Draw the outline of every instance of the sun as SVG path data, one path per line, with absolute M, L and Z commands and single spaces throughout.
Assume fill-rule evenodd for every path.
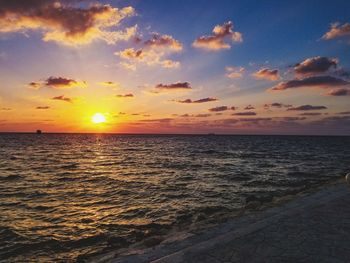
M 91 118 L 91 121 L 96 124 L 104 123 L 106 122 L 106 118 L 103 114 L 99 113 L 95 113 Z

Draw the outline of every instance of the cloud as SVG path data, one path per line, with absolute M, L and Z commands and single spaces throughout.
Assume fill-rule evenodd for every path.
M 198 114 L 194 116 L 200 118 L 206 117 L 210 117 L 212 115 L 210 114 Z
M 67 97 L 63 96 L 65 95 L 61 95 L 59 96 L 53 97 L 52 100 L 58 100 L 67 102 L 72 103 L 73 102 L 71 98 Z
M 209 111 L 212 112 L 217 112 L 229 110 L 229 107 L 225 106 L 217 106 L 219 107 L 210 108 Z
M 340 112 L 336 114 L 343 115 L 350 115 L 350 111 L 344 111 L 346 112 Z
M 318 57 L 309 58 L 295 65 L 294 68 L 295 73 L 301 75 L 309 75 L 327 72 L 332 67 L 336 68 L 338 64 L 338 60 L 337 59 L 324 57 L 316 56 Z
M 140 120 L 140 122 L 155 123 L 168 123 L 174 120 L 173 118 L 162 118 L 158 119 L 146 119 Z
M 143 44 L 143 48 L 138 49 L 132 48 L 128 48 L 118 52 L 115 52 L 115 55 L 119 57 L 125 61 L 120 62 L 120 65 L 126 69 L 135 71 L 138 64 L 144 64 L 150 66 L 158 65 L 164 68 L 180 68 L 180 62 L 172 60 L 167 58 L 170 54 L 179 52 L 183 50 L 183 45 L 179 41 L 168 35 L 153 34 L 152 39 L 146 40 Z
M 310 76 L 312 77 L 308 77 L 301 79 L 296 79 L 284 82 L 281 82 L 275 86 L 270 89 L 275 90 L 282 90 L 300 88 L 305 87 L 309 87 L 328 88 L 342 86 L 349 85 L 350 83 L 350 82 L 347 81 L 342 79 L 331 76 Z
M 331 26 L 330 30 L 324 34 L 322 38 L 326 40 L 330 40 L 332 39 L 346 37 L 350 37 L 350 23 L 345 23 L 342 25 L 339 24 L 341 23 L 332 23 Z
M 145 47 L 148 47 L 153 49 L 171 51 L 177 52 L 182 51 L 183 47 L 183 45 L 177 40 L 172 37 L 173 36 L 167 35 L 153 34 L 152 38 L 144 42 Z
M 288 108 L 292 107 L 292 105 L 279 103 L 277 102 L 269 104 L 264 104 L 264 108 L 267 109 L 269 109 L 271 107 L 277 108 L 281 108 L 283 107 Z
M 116 95 L 116 97 L 121 98 L 130 98 L 134 97 L 134 95 L 130 93 L 126 94 L 120 94 Z
M 98 84 L 103 86 L 114 87 L 118 86 L 118 83 L 117 83 L 110 81 L 106 81 L 104 82 L 99 82 Z
M 209 36 L 202 36 L 197 38 L 193 43 L 193 47 L 199 48 L 211 51 L 218 51 L 224 49 L 231 49 L 231 45 L 225 40 L 230 40 L 233 42 L 243 42 L 242 33 L 233 31 L 233 24 L 230 20 L 229 22 L 227 22 L 222 25 L 216 25 L 212 31 L 213 34 Z
M 263 68 L 258 71 L 254 73 L 253 74 L 254 77 L 260 79 L 264 79 L 272 81 L 276 81 L 276 80 L 280 79 L 280 77 L 278 69 L 273 69 Z
M 158 93 L 176 91 L 180 91 L 191 90 L 192 88 L 189 82 L 175 82 L 177 83 L 165 84 L 161 84 L 163 83 L 158 84 L 151 90 L 149 91 L 152 93 Z
M 250 110 L 255 109 L 255 107 L 251 105 L 249 105 L 245 107 L 244 110 Z
M 226 72 L 226 76 L 229 78 L 233 79 L 242 77 L 245 70 L 245 68 L 241 67 L 225 67 Z
M 181 103 L 187 104 L 198 103 L 203 103 L 215 101 L 219 101 L 217 100 L 219 99 L 213 98 L 207 97 L 209 98 L 205 98 L 196 100 L 187 99 L 183 100 L 175 100 L 176 102 Z
M 290 111 L 301 111 L 318 110 L 323 110 L 328 108 L 325 106 L 320 106 L 304 105 L 300 105 L 302 106 L 288 108 L 287 110 Z
M 84 81 L 78 81 L 73 79 L 62 77 L 52 77 L 52 76 L 42 82 L 31 82 L 27 85 L 32 88 L 37 89 L 44 87 L 47 87 L 55 89 L 64 89 L 78 87 L 84 88 L 87 87 L 87 83 Z
M 326 93 L 326 95 L 333 96 L 349 96 L 350 94 L 350 89 L 340 88 L 336 89 L 333 89 Z
M 13 109 L 4 107 L 0 109 L 2 111 L 11 111 Z
M 231 115 L 240 116 L 254 116 L 258 114 L 255 112 L 236 112 L 238 113 L 234 113 Z
M 322 113 L 316 112 L 307 112 L 299 114 L 301 116 L 317 116 L 322 115 Z
M 39 106 L 37 107 L 36 108 L 36 109 L 41 110 L 45 110 L 51 108 L 48 106 Z
M 115 8 L 109 5 L 94 4 L 84 8 L 81 3 L 76 5 L 74 4 L 82 1 L 67 1 L 33 0 L 6 1 L 2 0 L 0 7 L 0 32 L 4 33 L 15 32 L 39 31 L 42 32 L 44 41 L 53 41 L 70 46 L 74 46 L 88 44 L 97 39 L 102 40 L 110 44 L 114 44 L 121 40 L 128 40 L 135 35 L 137 27 L 135 26 L 127 28 L 123 31 L 116 31 L 108 30 L 112 27 L 119 26 L 122 20 L 135 14 L 134 8 L 129 6 L 121 9 Z

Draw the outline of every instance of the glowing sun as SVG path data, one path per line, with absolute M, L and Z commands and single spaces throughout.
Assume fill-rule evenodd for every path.
M 106 118 L 103 114 L 99 113 L 94 114 L 91 118 L 91 121 L 96 124 L 104 123 L 106 122 Z

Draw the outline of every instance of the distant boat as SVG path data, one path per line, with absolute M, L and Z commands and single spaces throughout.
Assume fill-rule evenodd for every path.
M 36 133 L 37 134 L 42 134 L 42 131 L 41 130 L 37 130 Z

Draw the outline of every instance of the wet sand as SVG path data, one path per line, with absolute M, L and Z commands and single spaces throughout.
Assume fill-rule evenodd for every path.
M 178 233 L 168 238 L 157 245 L 146 249 L 130 248 L 126 250 L 117 251 L 93 258 L 90 262 L 108 262 L 112 263 L 129 262 L 162 262 L 166 263 L 195 262 L 309 262 L 347 262 L 350 257 L 350 204 L 350 188 L 343 179 L 336 182 L 312 189 L 306 192 L 280 199 L 265 205 L 248 209 L 240 216 L 205 231 L 202 230 Z

